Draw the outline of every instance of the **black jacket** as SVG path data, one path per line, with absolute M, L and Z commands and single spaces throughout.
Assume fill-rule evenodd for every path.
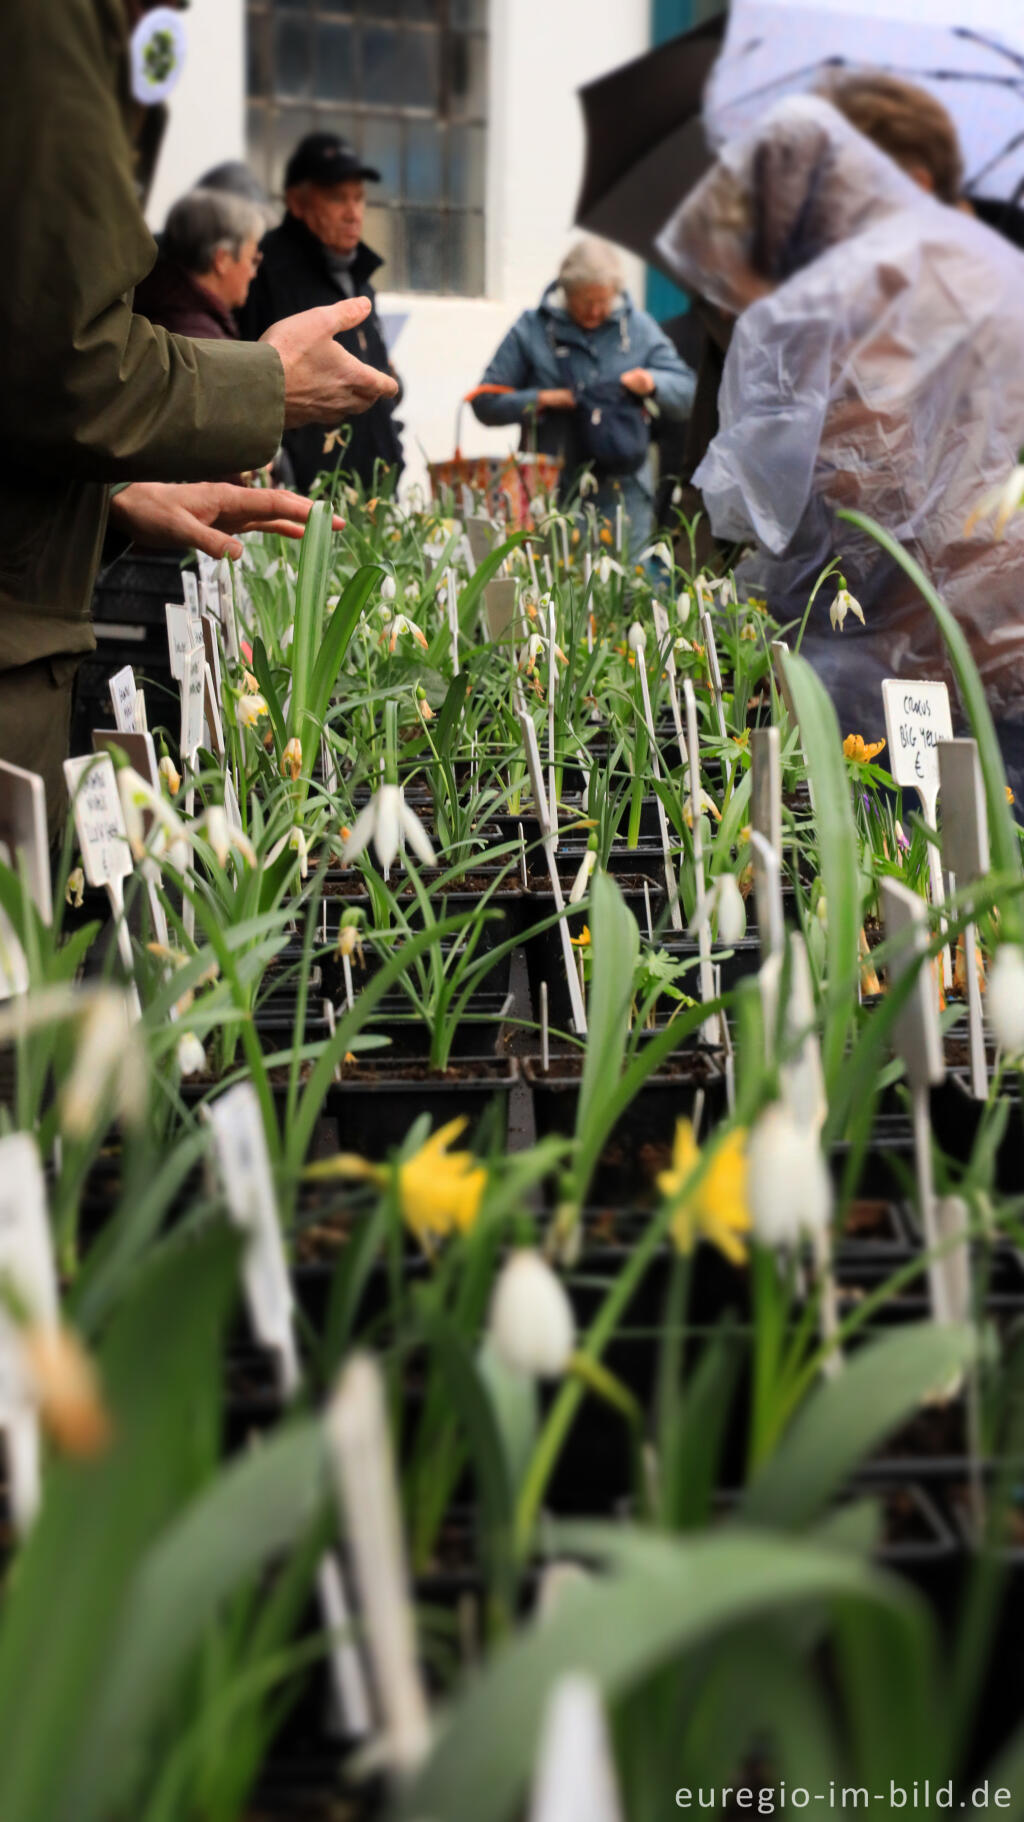
M 316 306 L 336 304 L 343 295 L 333 279 L 321 243 L 299 219 L 288 212 L 281 224 L 266 235 L 262 243 L 263 259 L 239 318 L 243 338 L 255 342 L 269 326 L 285 317 Z M 311 426 L 285 432 L 283 440 L 299 490 L 307 493 L 319 472 L 340 466 L 370 487 L 374 484 L 374 463 L 402 468 L 400 428 L 393 415 L 394 401 L 380 401 L 366 412 L 352 419 L 350 440 L 345 450 L 324 454 L 325 435 L 337 425 Z M 384 262 L 361 241 L 351 271 L 355 294 L 369 297 L 373 306 L 370 316 L 357 328 L 335 338 L 352 354 L 381 372 L 391 368 L 377 313 L 371 276 Z

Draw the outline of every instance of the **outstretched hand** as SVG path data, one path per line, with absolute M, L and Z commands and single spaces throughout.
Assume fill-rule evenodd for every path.
M 356 358 L 334 340 L 335 335 L 358 327 L 370 313 L 370 299 L 356 297 L 296 314 L 271 325 L 259 339 L 275 348 L 283 364 L 285 376 L 285 429 L 312 423 L 330 426 L 364 412 L 379 400 L 396 396 L 400 388 L 390 372 L 382 372 Z
M 139 544 L 160 549 L 193 546 L 215 558 L 240 558 L 243 550 L 239 535 L 256 530 L 300 539 L 311 510 L 311 501 L 286 489 L 251 488 L 229 483 L 169 484 L 138 482 L 116 494 L 111 503 L 111 518 Z M 342 530 L 345 521 L 335 515 L 333 529 Z

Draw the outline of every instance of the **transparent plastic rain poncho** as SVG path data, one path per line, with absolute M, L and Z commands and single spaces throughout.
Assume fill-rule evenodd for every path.
M 984 493 L 1008 477 L 1024 438 L 1024 257 L 971 216 L 931 199 L 823 100 L 798 96 L 779 103 L 746 135 L 730 143 L 660 236 L 660 247 L 687 286 L 738 317 L 719 395 L 721 428 L 695 475 L 717 536 L 757 546 L 738 573 L 781 619 L 800 621 L 817 573 L 835 555 L 868 623 L 833 632 L 828 619 L 836 584 L 826 580 L 811 612 L 803 648 L 829 689 L 846 731 L 877 737 L 882 719 L 879 684 L 886 675 L 950 678 L 933 615 L 895 563 L 868 537 L 834 517 L 838 508 L 854 507 L 872 516 L 917 558 L 965 629 L 997 721 L 1024 721 L 1024 514 L 997 541 L 988 521 L 965 538 L 965 521 Z

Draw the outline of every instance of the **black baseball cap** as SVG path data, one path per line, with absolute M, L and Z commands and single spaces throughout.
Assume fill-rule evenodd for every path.
M 284 184 L 286 189 L 301 182 L 326 185 L 357 179 L 380 181 L 380 172 L 365 164 L 349 141 L 333 133 L 319 130 L 305 136 L 294 149 L 286 166 Z

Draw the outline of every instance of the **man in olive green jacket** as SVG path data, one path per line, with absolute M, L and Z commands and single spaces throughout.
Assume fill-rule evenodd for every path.
M 9 259 L 0 288 L 0 756 L 43 773 L 53 824 L 64 800 L 59 761 L 66 755 L 71 683 L 79 656 L 95 645 L 88 609 L 107 524 L 111 484 L 203 482 L 268 463 L 286 426 L 353 415 L 396 390 L 393 380 L 349 356 L 332 338 L 365 315 L 364 299 L 286 319 L 256 345 L 191 341 L 170 334 L 131 312 L 131 291 L 157 258 L 134 189 L 125 115 L 129 100 L 127 29 L 138 0 L 5 0 L 0 83 L 0 204 Z M 239 548 L 225 535 L 267 515 L 288 521 L 304 517 L 304 503 L 223 488 L 129 486 L 117 496 L 115 514 L 122 529 L 149 542 L 195 542 L 216 552 Z

